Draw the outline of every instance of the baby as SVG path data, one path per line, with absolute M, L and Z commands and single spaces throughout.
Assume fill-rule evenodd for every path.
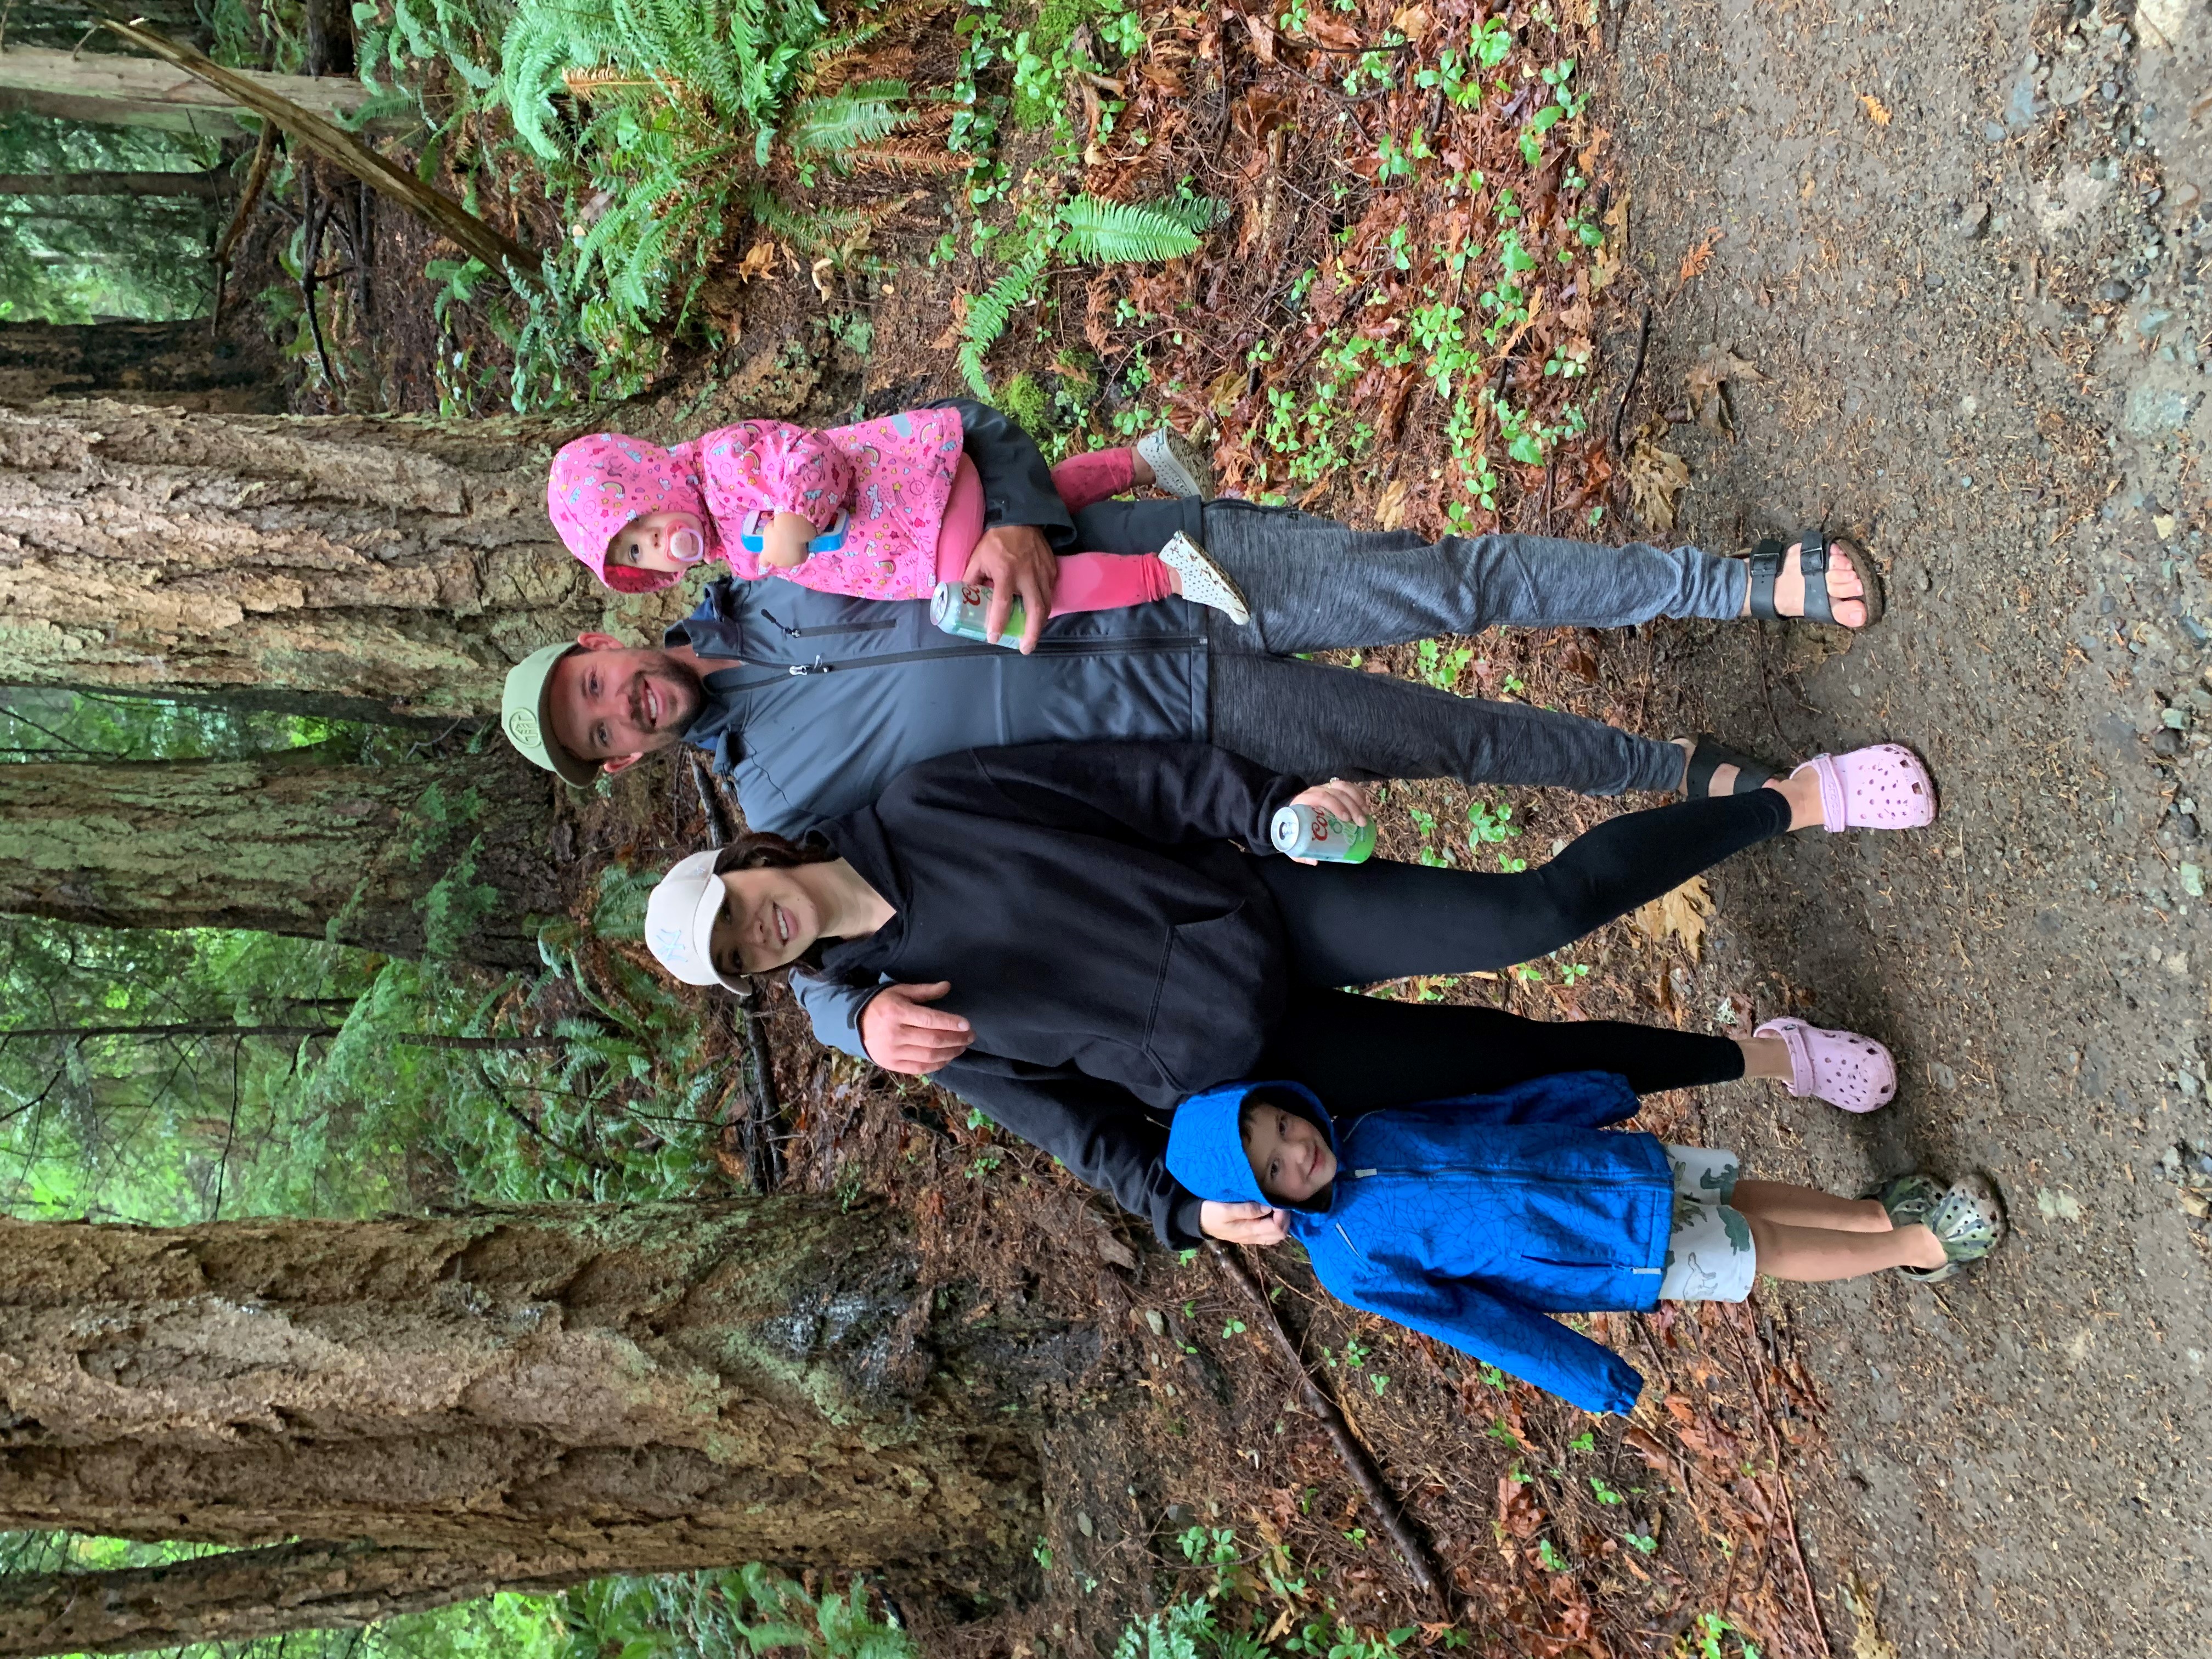
M 746 421 L 668 449 L 616 433 L 575 439 L 556 454 L 548 483 L 548 512 L 568 548 L 604 583 L 623 592 L 648 592 L 674 584 L 690 568 L 717 558 L 743 580 L 774 574 L 819 591 L 873 599 L 931 599 L 941 583 L 960 584 L 986 526 L 982 480 L 963 447 L 962 418 L 956 409 L 932 407 L 822 432 L 775 421 Z M 1177 596 L 1223 611 L 1240 625 L 1250 620 L 1243 596 L 1194 541 L 1178 532 L 1155 554 L 1077 553 L 1060 558 L 1053 615 L 1133 605 Z M 1054 470 L 1054 482 L 1070 513 L 1137 486 L 1156 483 L 1178 495 L 1206 495 L 1212 483 L 1204 459 L 1177 434 L 1161 428 L 1133 447 L 1074 456 Z
M 2001 1208 L 1987 1184 L 1910 1175 L 1887 1182 L 1874 1199 L 1846 1200 L 1797 1186 L 1742 1179 L 1734 1154 L 1663 1144 L 1647 1133 L 1589 1127 L 1631 1115 L 1638 1103 L 1626 1080 L 1605 1073 L 1540 1077 L 1486 1100 L 1469 1097 L 1369 1112 L 1339 1130 L 1317 1097 L 1297 1083 L 1238 1084 L 1186 1100 L 1173 1118 L 1165 1160 L 1178 1182 L 1201 1199 L 1282 1205 L 1323 1286 L 1340 1300 L 1420 1331 L 1594 1413 L 1629 1413 L 1643 1379 L 1614 1353 L 1547 1314 L 1652 1310 L 1660 1300 L 1741 1301 L 1757 1272 L 1794 1281 L 1840 1280 L 1892 1267 L 1920 1283 L 1936 1284 L 1989 1254 L 2005 1232 Z

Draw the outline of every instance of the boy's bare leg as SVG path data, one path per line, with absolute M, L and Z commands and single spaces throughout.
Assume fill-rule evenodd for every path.
M 1896 1267 L 1937 1267 L 1947 1261 L 1944 1247 L 1927 1226 L 1917 1223 L 1877 1233 L 1783 1224 L 1751 1213 L 1746 1217 L 1754 1240 L 1758 1271 L 1777 1279 L 1797 1282 L 1816 1282 L 1853 1279 Z
M 1794 1228 L 1820 1229 L 1863 1233 L 1881 1233 L 1892 1231 L 1892 1220 L 1878 1199 L 1850 1200 L 1790 1183 L 1739 1179 L 1727 1204 L 1744 1215 Z

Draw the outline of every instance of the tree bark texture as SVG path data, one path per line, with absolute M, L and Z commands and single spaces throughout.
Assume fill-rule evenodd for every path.
M 0 194 L 63 197 L 82 196 L 149 198 L 185 198 L 210 200 L 225 199 L 235 187 L 230 175 L 222 168 L 191 171 L 84 171 L 39 174 L 0 174 Z
M 939 1592 L 1006 1594 L 1042 1516 L 1037 1441 L 1015 1402 L 1044 1373 L 1067 1375 L 1085 1334 L 963 1317 L 959 1298 L 926 1287 L 903 1225 L 886 1209 L 809 1195 L 698 1205 L 558 1206 L 434 1219 L 250 1221 L 173 1229 L 0 1222 L 0 1526 L 259 1547 L 295 1536 L 528 1561 L 532 1576 L 680 1570 L 753 1560 L 874 1571 Z
M 506 751 L 385 768 L 319 764 L 311 748 L 244 760 L 36 763 L 0 767 L 0 911 L 119 927 L 229 927 L 341 940 L 401 955 L 443 954 L 504 969 L 537 963 L 535 925 L 556 902 L 544 848 L 550 821 L 550 777 Z
M 532 1559 L 507 1553 L 465 1559 L 439 1552 L 361 1544 L 295 1543 L 216 1553 L 161 1567 L 89 1572 L 0 1575 L 0 1659 L 71 1653 L 125 1653 L 205 1642 L 240 1642 L 296 1630 L 353 1628 L 505 1590 L 551 1592 L 582 1581 L 565 1550 Z
M 102 398 L 129 404 L 228 412 L 277 412 L 283 408 L 283 387 L 271 353 L 249 325 L 238 338 L 216 338 L 206 319 L 172 322 L 58 325 L 36 322 L 0 322 L 0 404 L 28 403 L 48 398 Z
M 605 623 L 608 594 L 560 544 L 546 517 L 544 490 L 551 452 L 589 420 L 441 422 L 405 417 L 231 416 L 127 406 L 110 402 L 0 410 L 0 683 L 253 696 L 261 703 L 337 715 L 474 716 L 497 713 L 506 669 L 537 647 Z

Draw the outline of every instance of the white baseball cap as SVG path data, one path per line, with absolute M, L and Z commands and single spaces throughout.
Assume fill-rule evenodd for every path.
M 719 972 L 714 964 L 711 945 L 714 928 L 726 905 L 726 890 L 714 867 L 718 853 L 709 850 L 689 855 L 670 869 L 649 895 L 646 919 L 646 942 L 659 962 L 680 981 L 695 986 L 716 986 L 740 994 L 748 988 Z

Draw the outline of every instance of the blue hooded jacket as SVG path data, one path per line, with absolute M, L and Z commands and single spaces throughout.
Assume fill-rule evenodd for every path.
M 1308 1207 L 1289 1207 L 1291 1234 L 1306 1247 L 1320 1283 L 1337 1298 L 1431 1336 L 1593 1413 L 1629 1413 L 1642 1387 L 1641 1376 L 1607 1348 L 1546 1316 L 1546 1313 L 1650 1310 L 1656 1306 L 1671 1231 L 1674 1183 L 1662 1144 L 1650 1134 L 1587 1127 L 1630 1115 L 1637 1103 L 1626 1080 L 1606 1073 L 1541 1077 L 1492 1097 L 1469 1097 L 1366 1113 L 1339 1132 L 1317 1097 L 1297 1083 L 1241 1083 L 1189 1098 L 1176 1109 L 1165 1158 L 1176 1179 L 1204 1200 L 1267 1202 L 1243 1151 L 1238 1117 L 1247 1098 L 1261 1088 L 1294 1100 L 1328 1137 L 1340 1161 L 1335 1182 Z M 1549 1122 L 1511 1122 L 1540 1101 Z

